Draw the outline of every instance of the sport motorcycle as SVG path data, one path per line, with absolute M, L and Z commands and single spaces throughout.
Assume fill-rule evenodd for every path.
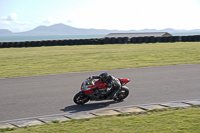
M 78 105 L 82 105 L 89 101 L 89 100 L 93 101 L 108 100 L 121 101 L 126 98 L 129 94 L 129 89 L 126 85 L 129 81 L 130 83 L 130 79 L 126 78 L 118 78 L 121 84 L 121 88 L 119 89 L 114 97 L 114 98 L 109 97 L 109 96 L 114 90 L 112 87 L 108 92 L 107 89 L 107 85 L 106 83 L 102 83 L 100 79 L 96 80 L 97 79 L 88 78 L 82 83 L 81 87 L 81 91 L 80 91 L 74 96 L 73 101 Z

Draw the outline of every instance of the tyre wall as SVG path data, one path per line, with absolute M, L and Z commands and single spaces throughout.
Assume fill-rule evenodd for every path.
M 51 46 L 56 46 L 75 45 L 93 45 L 112 44 L 126 44 L 131 43 L 135 44 L 150 43 L 155 43 L 159 42 L 163 43 L 178 42 L 199 42 L 200 40 L 200 35 L 195 35 L 191 36 L 178 36 L 160 37 L 149 36 L 147 37 L 134 37 L 130 38 L 126 37 L 122 37 L 114 38 L 115 37 L 110 38 L 106 37 L 107 38 L 102 38 L 84 39 L 78 39 L 60 40 L 51 40 L 37 41 L 33 41 L 15 42 L 0 42 L 0 48 L 20 47 L 32 47 Z

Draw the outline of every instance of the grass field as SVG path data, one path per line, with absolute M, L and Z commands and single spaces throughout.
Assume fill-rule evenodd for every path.
M 179 133 L 199 133 L 200 129 L 200 108 L 181 109 L 179 108 L 169 108 L 162 112 L 155 112 L 159 110 L 147 111 L 143 113 L 133 114 L 125 114 L 110 116 L 106 116 L 98 117 L 87 119 L 82 119 L 76 120 L 74 119 L 59 123 L 59 121 L 54 121 L 50 123 L 38 126 L 28 127 L 15 129 L 9 133 L 27 133 L 31 132 L 32 133 L 124 133 Z M 6 129 L 3 130 L 6 131 Z
M 127 44 L 93 45 L 71 46 L 64 46 L 42 47 L 20 48 L 6 48 L 0 49 L 0 78 L 18 77 L 25 76 L 52 74 L 62 73 L 77 72 L 99 70 L 117 69 L 126 68 L 157 66 L 169 65 L 188 64 L 200 63 L 200 42 L 177 42 L 175 43 L 166 43 L 144 44 Z
M 67 46 L 42 47 L 26 48 L 6 48 L 0 49 L 0 78 L 4 78 L 39 75 L 87 71 L 129 68 L 171 65 L 200 63 L 200 42 L 177 42 L 175 43 L 166 43 L 144 44 L 125 44 L 103 45 Z M 104 133 L 111 132 L 120 133 L 124 132 L 129 133 L 146 133 L 150 132 L 167 133 L 181 132 L 194 133 L 199 133 L 200 129 L 200 108 L 181 109 L 175 110 L 170 108 L 163 112 L 147 112 L 140 114 L 121 114 L 121 115 L 97 117 L 89 119 L 71 120 L 60 123 L 57 121 L 47 124 L 37 126 L 13 129 L 14 131 L 9 131 L 11 133 L 27 133 L 31 132 L 50 133 L 83 133 L 87 132 L 98 133 Z M 0 132 L 6 132 L 11 129 L 0 129 Z

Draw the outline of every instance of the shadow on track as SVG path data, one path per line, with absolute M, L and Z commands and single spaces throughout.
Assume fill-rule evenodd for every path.
M 108 101 L 110 102 L 105 102 L 95 103 L 80 105 L 72 105 L 68 106 L 63 109 L 60 109 L 60 111 L 66 112 L 75 113 L 83 111 L 90 111 L 92 110 L 104 108 L 110 105 L 111 104 L 115 104 L 120 102 L 124 102 L 122 101 L 117 101 L 119 102 L 113 101 Z

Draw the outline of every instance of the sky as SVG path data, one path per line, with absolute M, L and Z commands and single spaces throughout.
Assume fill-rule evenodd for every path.
M 49 26 L 55 24 L 62 23 L 76 28 L 93 29 L 123 30 L 130 30 L 153 29 L 161 29 L 170 28 L 182 30 L 185 29 L 185 30 L 200 29 L 200 0 L 0 0 L 0 29 L 7 29 L 13 32 L 18 32 L 27 31 L 37 27 L 41 25 Z

